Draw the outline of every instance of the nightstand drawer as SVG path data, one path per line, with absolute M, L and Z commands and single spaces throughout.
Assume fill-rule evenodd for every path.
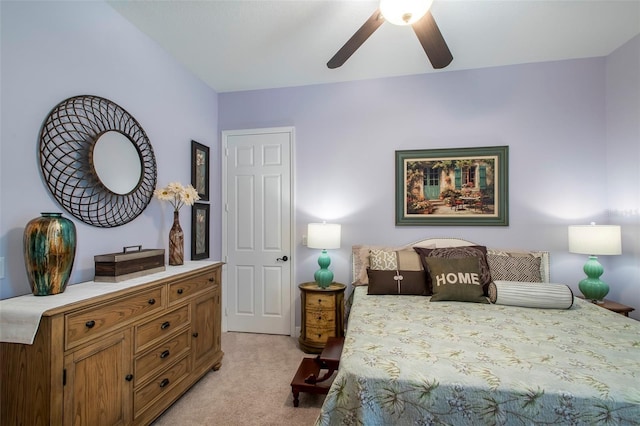
M 313 293 L 311 292 L 307 295 L 306 300 L 305 307 L 308 311 L 313 310 L 335 310 L 336 305 L 335 302 L 336 297 L 332 294 Z
M 306 322 L 307 327 L 335 328 L 335 311 L 323 310 L 310 310 L 306 312 Z
M 168 336 L 189 323 L 189 306 L 185 305 L 180 308 L 140 325 L 135 327 L 135 353 L 146 347 Z
M 89 340 L 102 335 L 118 327 L 122 327 L 127 322 L 134 319 L 149 315 L 164 308 L 163 297 L 163 287 L 158 287 L 153 289 L 123 298 L 117 301 L 81 310 L 65 316 L 65 348 L 69 349 Z
M 307 327 L 306 332 L 308 341 L 314 343 L 320 343 L 324 345 L 329 337 L 336 337 L 336 332 L 335 327 L 327 328 Z

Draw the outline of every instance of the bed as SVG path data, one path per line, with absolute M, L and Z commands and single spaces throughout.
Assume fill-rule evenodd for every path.
M 370 252 L 370 246 L 353 246 L 354 289 L 346 336 L 338 373 L 323 404 L 316 425 L 464 425 L 603 424 L 640 425 L 640 322 L 612 312 L 575 297 L 568 309 L 544 309 L 488 303 L 472 303 L 452 301 L 431 302 L 429 296 L 409 295 L 369 295 L 362 273 L 364 253 Z M 549 257 L 547 252 L 504 252 L 488 249 L 488 255 L 539 259 L 540 286 L 549 286 Z M 426 247 L 467 246 L 474 243 L 456 239 L 430 239 L 397 249 L 409 249 L 414 245 Z

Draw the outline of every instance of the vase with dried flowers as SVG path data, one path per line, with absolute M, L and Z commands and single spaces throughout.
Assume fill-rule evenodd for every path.
M 159 188 L 154 191 L 154 196 L 161 201 L 168 201 L 173 207 L 174 217 L 173 224 L 169 233 L 169 265 L 182 265 L 184 262 L 184 235 L 179 220 L 179 211 L 181 207 L 185 205 L 192 206 L 199 198 L 197 192 L 192 185 L 183 186 L 182 184 L 173 181 L 163 188 Z

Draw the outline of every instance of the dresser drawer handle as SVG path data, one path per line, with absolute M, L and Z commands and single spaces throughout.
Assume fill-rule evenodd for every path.
M 162 359 L 166 358 L 170 355 L 170 351 L 168 350 L 163 351 L 160 355 L 161 360 Z
M 127 374 L 129 375 L 125 376 L 125 380 L 129 382 L 133 380 L 133 375 L 131 374 Z
M 319 321 L 323 318 L 319 315 L 317 318 Z
M 90 320 L 85 323 L 85 326 L 90 329 L 94 327 L 96 323 L 95 322 L 94 320 Z
M 170 327 L 170 323 L 171 322 L 167 321 L 163 323 L 162 323 L 160 327 L 163 331 L 164 330 Z
M 154 305 L 156 302 L 154 298 L 152 298 L 148 300 L 148 304 L 150 305 Z
M 199 335 L 199 333 L 197 332 L 195 332 L 191 335 L 195 338 L 197 338 Z
M 182 293 L 183 295 L 184 290 L 181 288 L 177 290 L 177 294 L 181 295 Z
M 209 282 L 213 282 L 216 280 L 213 278 L 209 278 L 208 280 Z
M 159 384 L 159 385 L 162 389 L 163 388 L 169 384 L 170 382 L 171 381 L 167 378 L 163 379 Z

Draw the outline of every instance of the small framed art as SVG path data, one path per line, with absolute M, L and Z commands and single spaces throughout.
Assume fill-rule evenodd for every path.
M 209 258 L 209 234 L 210 212 L 210 204 L 196 203 L 192 205 L 191 242 L 191 260 L 199 260 Z
M 205 201 L 209 201 L 209 176 L 210 178 L 209 165 L 210 161 L 209 154 L 209 147 L 192 140 L 191 143 L 191 184 L 196 190 L 201 200 Z
M 508 226 L 508 146 L 493 146 L 489 147 L 396 151 L 396 225 L 415 226 L 441 225 L 445 226 L 460 225 L 468 226 L 473 225 Z

